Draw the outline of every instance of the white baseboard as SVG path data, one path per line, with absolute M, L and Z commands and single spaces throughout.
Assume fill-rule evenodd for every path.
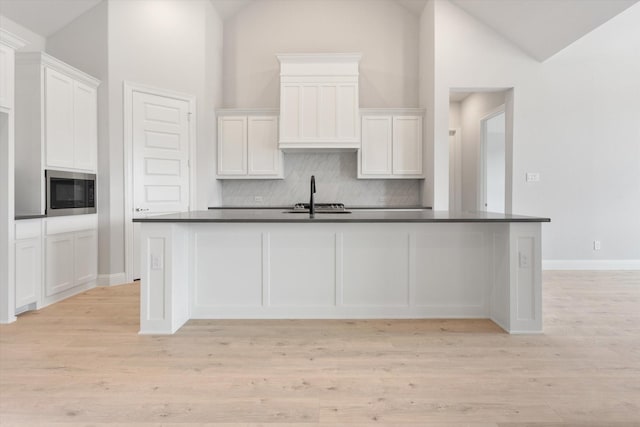
M 542 260 L 542 270 L 640 270 L 640 260 L 629 259 L 631 260 Z
M 127 275 L 123 272 L 119 273 L 111 274 L 100 274 L 98 277 L 98 286 L 109 286 L 122 284 L 127 283 L 126 276 Z

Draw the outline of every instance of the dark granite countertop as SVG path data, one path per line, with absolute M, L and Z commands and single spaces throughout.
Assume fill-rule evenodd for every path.
M 203 211 L 196 211 L 139 218 L 132 220 L 136 222 L 179 222 L 202 223 L 212 222 L 229 223 L 436 223 L 440 222 L 455 223 L 482 223 L 537 222 L 550 222 L 550 218 L 545 218 L 484 212 L 462 212 L 434 211 L 429 209 L 419 210 L 380 210 L 354 209 L 349 213 L 334 214 L 318 213 L 311 219 L 307 213 L 289 213 L 281 209 L 214 209 Z
M 396 210 L 419 209 L 432 209 L 431 207 L 419 206 L 353 206 L 345 205 L 345 209 L 359 209 L 382 210 Z M 287 210 L 292 209 L 293 204 L 288 206 L 218 206 L 208 207 L 209 210 L 225 210 L 234 209 L 238 210 L 255 209 L 274 209 Z
M 43 214 L 37 214 L 35 215 L 15 215 L 15 220 L 22 220 L 35 219 L 44 218 L 47 216 Z

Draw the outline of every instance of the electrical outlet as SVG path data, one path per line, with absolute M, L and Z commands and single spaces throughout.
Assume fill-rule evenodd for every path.
M 539 182 L 540 180 L 540 174 L 538 173 L 526 173 L 526 182 Z
M 530 266 L 530 262 L 529 257 L 525 254 L 521 252 L 519 254 L 519 267 L 522 268 L 529 268 Z
M 263 203 L 264 200 L 262 196 L 254 196 L 254 202 L 259 203 Z
M 161 270 L 162 268 L 162 257 L 158 255 L 151 255 L 151 269 L 156 270 Z
M 595 251 L 599 251 L 601 248 L 601 242 L 598 240 L 594 240 L 593 243 L 593 250 Z
M 380 196 L 378 200 L 381 203 L 386 203 L 388 200 L 389 199 L 385 196 Z

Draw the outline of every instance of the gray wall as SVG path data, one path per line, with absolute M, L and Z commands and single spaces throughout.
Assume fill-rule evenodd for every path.
M 418 107 L 418 66 L 419 16 L 394 2 L 386 0 L 313 0 L 301 1 L 279 0 L 260 0 L 249 4 L 224 23 L 223 87 L 223 104 L 229 108 L 244 108 L 279 107 L 279 63 L 276 57 L 278 53 L 356 52 L 363 53 L 360 65 L 360 107 Z M 222 184 L 222 205 L 254 205 L 254 196 L 262 196 L 266 204 L 289 204 L 308 199 L 308 178 L 313 173 L 318 179 L 318 200 L 371 205 L 420 204 L 421 182 L 414 180 L 357 180 L 356 153 L 318 154 L 285 154 L 285 181 L 241 181 L 225 180 Z
M 359 52 L 363 54 L 360 64 L 360 107 L 418 107 L 418 51 L 419 17 L 396 3 L 388 0 L 310 0 L 302 1 L 280 0 L 261 0 L 252 2 L 224 23 L 224 55 L 223 60 L 224 106 L 230 108 L 279 107 L 279 63 L 275 55 L 282 53 L 304 53 Z

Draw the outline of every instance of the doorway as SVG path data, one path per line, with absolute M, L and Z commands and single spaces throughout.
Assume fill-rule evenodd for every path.
M 481 156 L 480 181 L 481 184 L 480 195 L 481 193 L 479 210 L 500 213 L 505 213 L 505 164 L 506 149 L 505 145 L 506 131 L 504 106 L 501 106 L 499 111 L 493 113 L 481 120 L 481 127 L 482 131 L 481 140 Z
M 458 88 L 450 90 L 449 109 L 449 206 L 451 210 L 472 211 L 488 211 L 500 213 L 511 213 L 513 184 L 513 132 L 514 90 L 509 88 Z
M 124 95 L 124 106 L 125 152 L 127 169 L 125 185 L 125 208 L 126 272 L 128 282 L 140 278 L 139 239 L 140 224 L 131 222 L 134 218 L 188 211 L 193 204 L 195 168 L 190 167 L 194 164 L 195 146 L 195 97 L 187 95 L 125 82 Z

